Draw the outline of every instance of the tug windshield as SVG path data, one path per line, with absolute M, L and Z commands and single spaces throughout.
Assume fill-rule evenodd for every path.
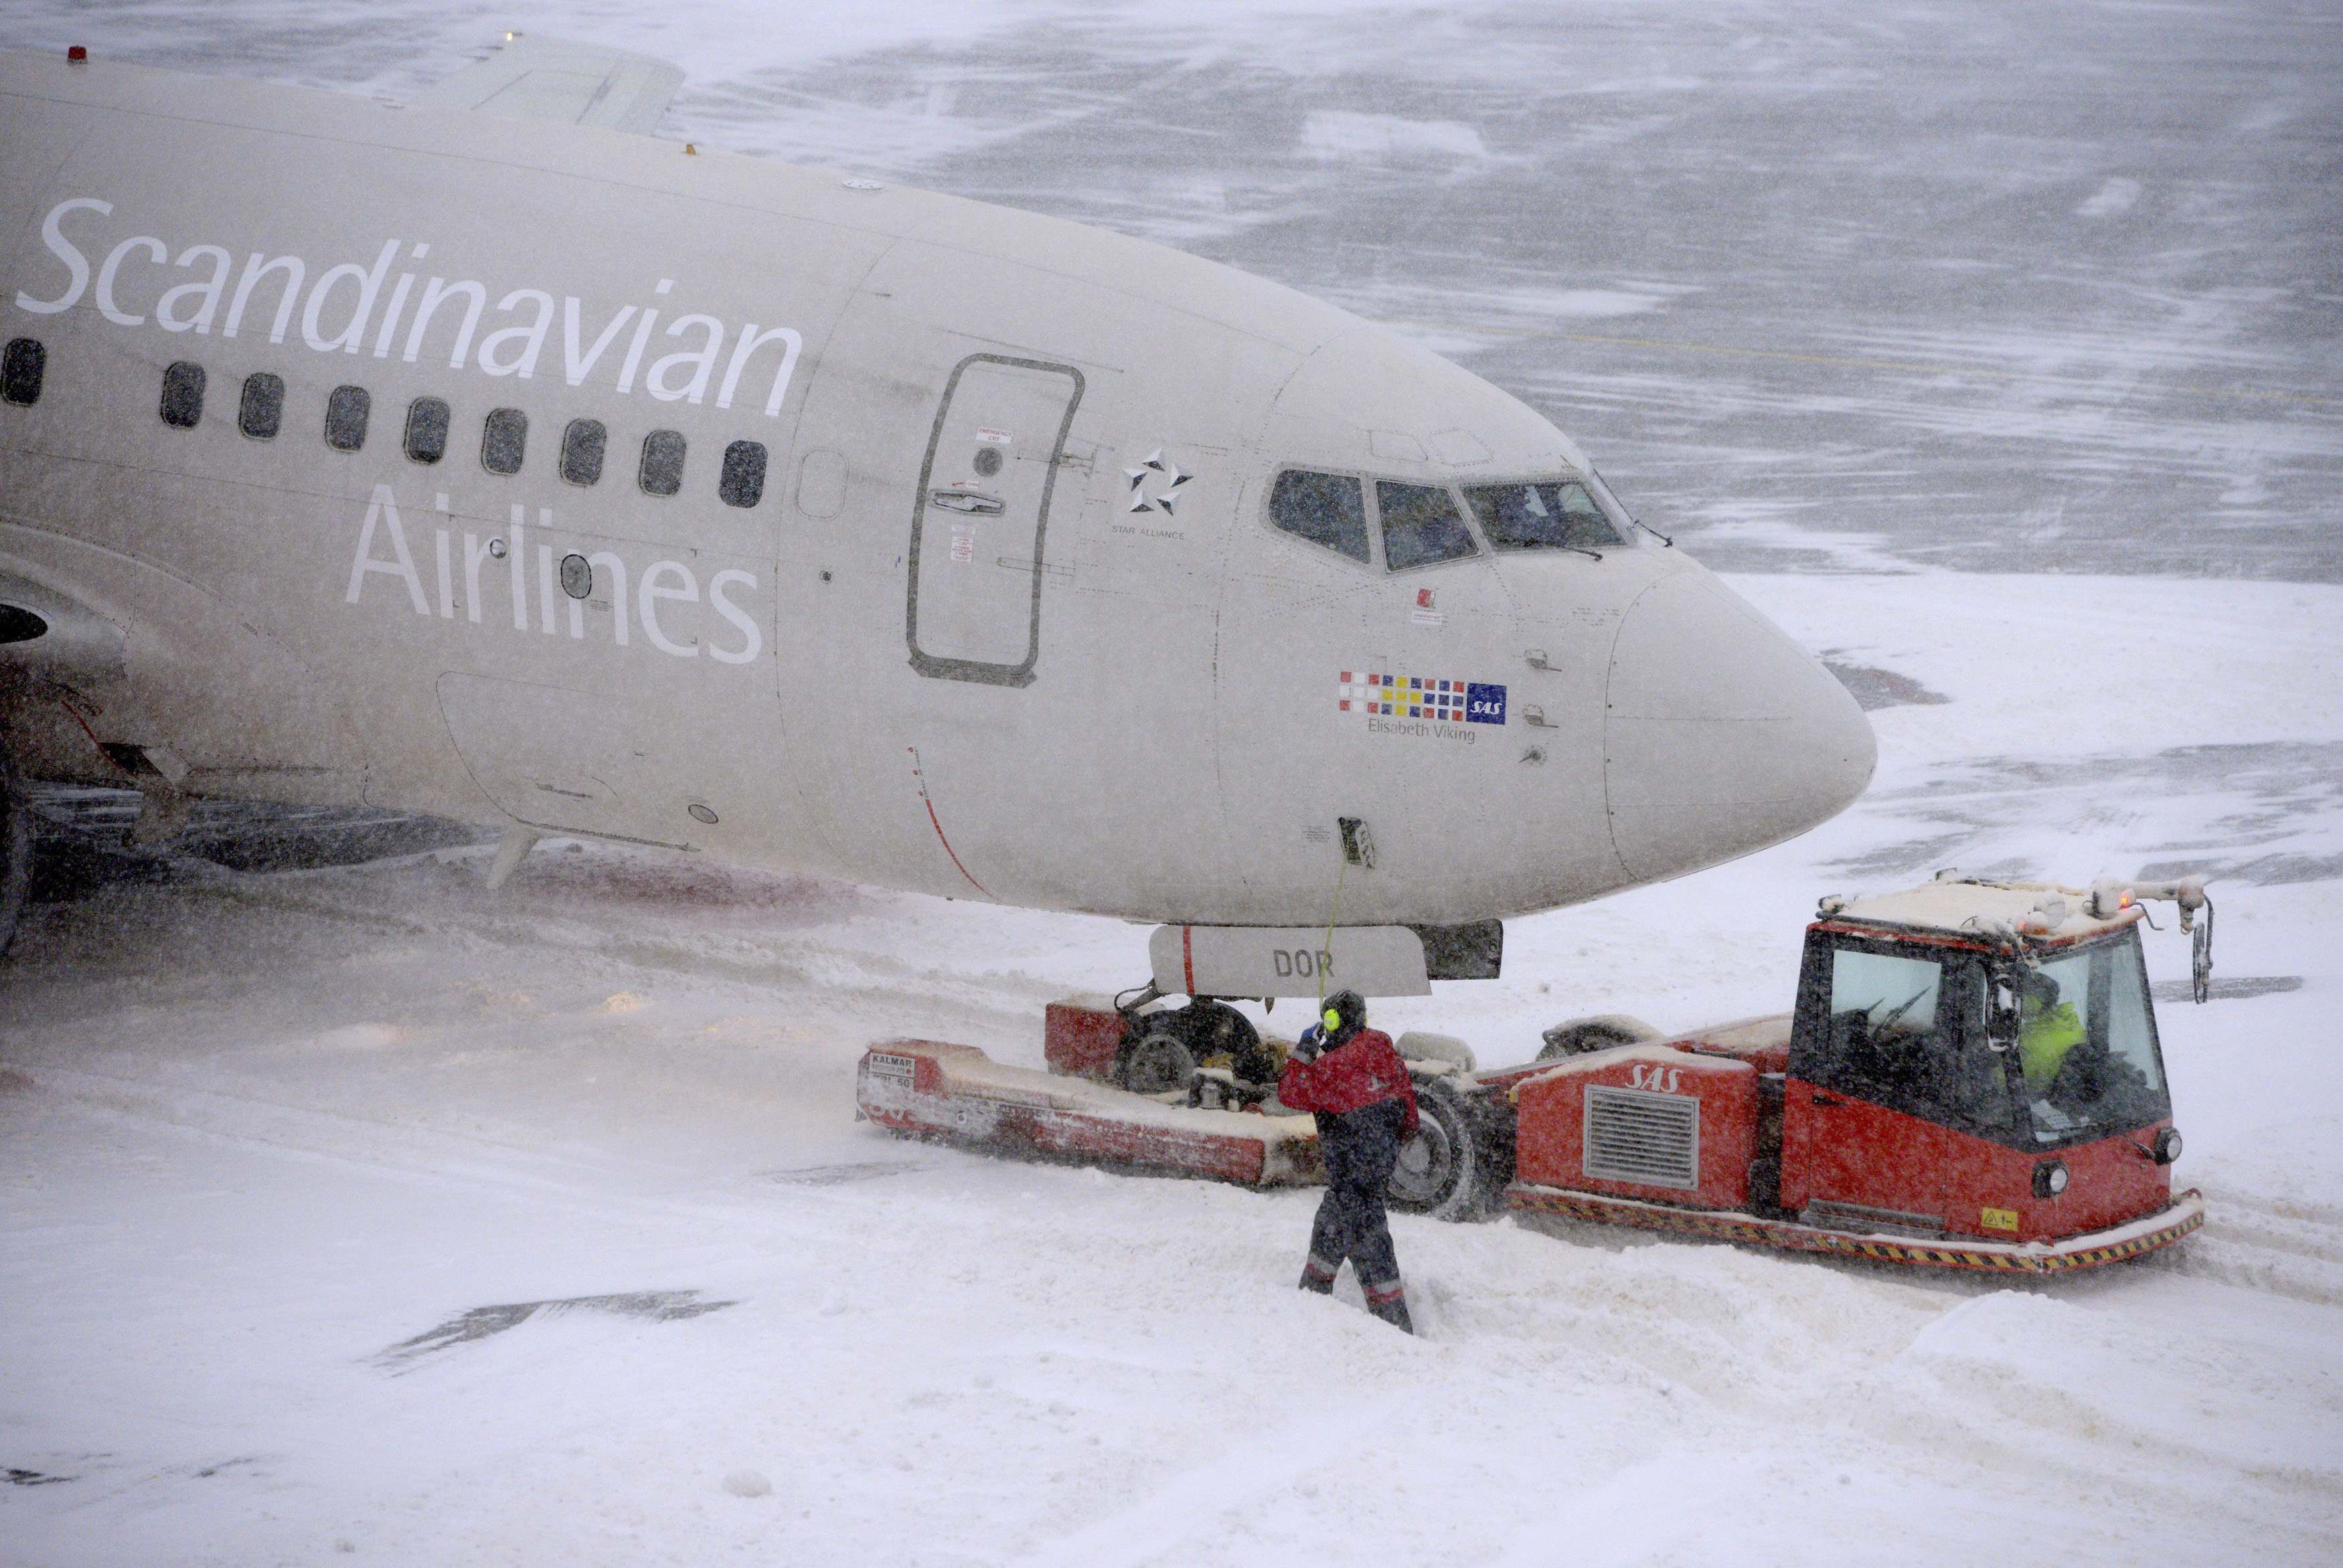
M 1492 545 L 1500 551 L 1550 548 L 1585 549 L 1623 544 L 1624 538 L 1585 484 L 1570 478 L 1467 487 L 1466 497 Z
M 2137 931 L 2127 930 L 2118 939 L 2064 954 L 2018 975 L 2020 1030 L 2016 1052 L 2036 1142 L 2064 1144 L 2082 1135 L 2133 1131 L 2165 1118 L 2169 1108 Z

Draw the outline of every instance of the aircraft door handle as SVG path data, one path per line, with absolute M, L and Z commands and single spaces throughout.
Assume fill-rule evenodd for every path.
M 1525 651 L 1526 661 L 1531 668 L 1541 670 L 1553 671 L 1557 668 L 1549 662 L 1545 650 L 1539 648 L 1530 648 Z
M 1848 1101 L 1819 1092 L 1815 1092 L 1811 1095 L 1811 1102 L 1815 1105 L 1825 1107 L 1845 1107 Z
M 1524 721 L 1528 726 L 1539 728 L 1556 729 L 1559 728 L 1545 718 L 1542 706 L 1524 704 L 1522 710 Z
M 985 516 L 1001 515 L 1005 509 L 1003 500 L 980 493 L 939 488 L 930 491 L 930 505 L 964 514 Z

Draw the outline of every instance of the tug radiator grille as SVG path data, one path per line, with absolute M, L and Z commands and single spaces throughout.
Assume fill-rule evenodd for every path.
M 1583 1174 L 1595 1179 L 1692 1190 L 1698 1186 L 1700 1101 L 1694 1097 L 1605 1086 L 1588 1086 L 1584 1099 Z

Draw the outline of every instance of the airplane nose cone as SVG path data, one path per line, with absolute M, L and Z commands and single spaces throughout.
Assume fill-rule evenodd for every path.
M 1698 869 L 1795 836 L 1835 816 L 1862 794 L 1875 769 L 1877 749 L 1870 726 L 1851 695 L 1822 665 L 1702 569 L 1681 570 L 1652 585 L 1631 604 L 1615 639 L 1607 682 L 1604 787 L 1614 843 L 1625 868 L 1639 879 L 1654 879 Z

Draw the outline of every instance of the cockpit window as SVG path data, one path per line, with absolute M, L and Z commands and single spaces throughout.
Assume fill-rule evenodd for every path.
M 1357 477 L 1290 469 L 1277 476 L 1270 501 L 1271 520 L 1277 528 L 1364 563 L 1370 558 L 1362 481 Z
M 1461 516 L 1453 497 L 1446 488 L 1379 480 L 1375 485 L 1388 569 L 1397 570 L 1476 554 L 1478 548 Z
M 1494 548 L 1500 550 L 1550 548 L 1584 549 L 1623 544 L 1623 536 L 1603 510 L 1586 485 L 1577 480 L 1552 480 L 1471 487 L 1465 491 L 1468 501 Z

